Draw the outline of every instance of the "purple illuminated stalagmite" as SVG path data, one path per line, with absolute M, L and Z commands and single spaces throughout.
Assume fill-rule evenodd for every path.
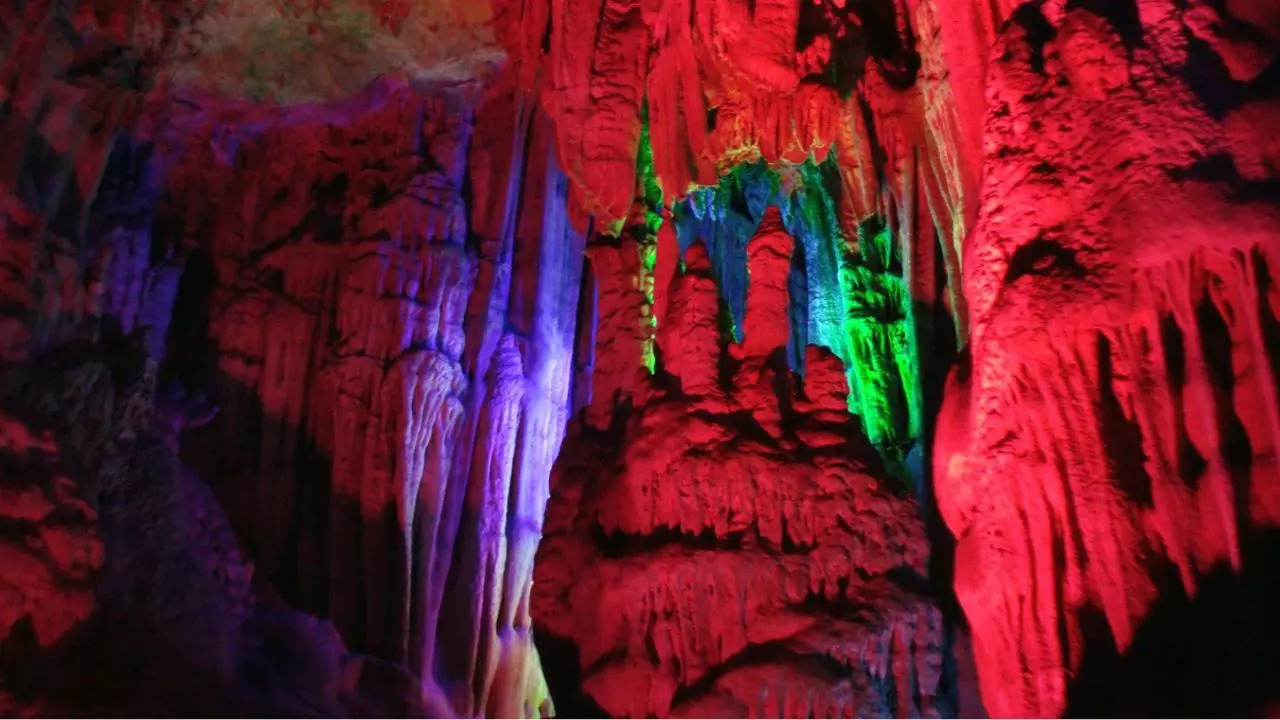
M 182 266 L 172 253 L 172 248 L 162 248 L 159 258 L 153 262 L 153 219 L 159 172 L 150 147 L 122 138 L 116 142 L 90 214 L 90 242 L 101 247 L 106 260 L 106 269 L 101 280 L 100 312 L 104 315 L 114 317 L 124 333 L 141 331 L 148 355 L 158 361 L 164 358 L 166 341 Z
M 510 480 L 513 476 L 522 402 L 524 398 L 524 368 L 514 335 L 505 334 L 492 358 L 487 378 L 487 396 L 481 409 L 476 448 L 459 537 L 461 563 L 456 568 L 450 601 L 466 608 L 460 615 L 476 619 L 472 624 L 444 629 L 442 657 L 457 663 L 462 673 L 474 668 L 483 674 L 466 685 L 472 692 L 480 683 L 479 697 L 466 698 L 477 705 L 488 695 L 487 670 L 493 662 L 499 606 L 502 601 L 508 550 L 505 534 L 508 520 Z
M 549 700 L 531 637 L 528 605 L 533 559 L 539 541 L 549 473 L 563 437 L 570 395 L 583 238 L 567 221 L 566 180 L 554 161 L 549 123 L 520 93 L 496 91 L 487 102 L 487 123 L 478 129 L 470 166 L 476 181 L 472 230 L 480 236 L 480 273 L 469 311 L 472 377 L 486 377 L 485 383 L 473 382 L 471 403 L 485 399 L 471 416 L 478 425 L 459 530 L 459 564 L 452 569 L 446 607 L 450 618 L 469 618 L 469 625 L 441 624 L 439 665 L 446 676 L 460 680 L 453 694 L 459 713 L 517 716 L 548 712 Z M 492 345 L 495 330 L 505 329 L 497 348 Z
M 534 558 L 541 535 L 542 521 L 548 494 L 548 478 L 564 437 L 573 371 L 578 297 L 585 239 L 568 223 L 567 180 L 556 164 L 552 146 L 550 121 L 540 114 L 535 118 L 535 157 L 528 158 L 522 206 L 525 210 L 517 240 L 515 284 L 523 301 L 519 314 L 512 314 L 512 325 L 521 331 L 526 385 L 520 428 L 519 461 L 511 480 L 511 512 L 507 524 L 508 552 L 497 633 L 498 655 L 494 664 L 480 670 L 489 674 L 484 685 L 491 697 L 481 699 L 488 715 L 496 717 L 528 716 L 545 712 L 546 691 L 532 638 L 529 604 Z

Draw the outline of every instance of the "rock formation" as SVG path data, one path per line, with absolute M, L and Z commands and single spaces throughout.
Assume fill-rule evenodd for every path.
M 476 97 L 473 87 L 427 93 L 389 86 L 376 89 L 342 126 L 299 113 L 234 142 L 235 161 L 208 136 L 222 126 L 195 131 L 201 139 L 170 168 L 166 213 L 183 221 L 183 244 L 197 248 L 210 269 L 198 303 L 213 308 L 206 337 L 218 362 L 211 371 L 225 408 L 209 432 L 192 438 L 192 460 L 222 493 L 232 518 L 285 598 L 333 619 L 349 643 L 445 683 L 460 712 L 511 715 L 533 712 L 547 699 L 521 605 L 529 580 L 549 471 L 566 421 L 583 238 L 566 222 L 564 185 L 549 150 L 546 119 L 510 89 Z M 476 106 L 514 121 L 473 124 Z M 463 179 L 487 189 L 462 202 Z
M 831 153 L 839 168 L 842 230 L 880 215 L 903 245 L 902 272 L 910 288 L 910 323 L 925 395 L 946 328 L 930 318 L 929 302 L 940 299 L 953 315 L 956 339 L 970 347 L 971 367 L 949 385 L 936 462 L 938 507 L 958 539 L 956 590 L 973 630 L 986 701 L 996 714 L 1039 715 L 1062 713 L 1086 655 L 1109 645 L 1124 655 L 1157 598 L 1196 590 L 1221 563 L 1247 575 L 1249 547 L 1259 564 L 1271 515 L 1276 394 L 1270 267 L 1277 245 L 1274 142 L 1276 23 L 1266 3 L 998 3 L 978 9 L 963 3 L 851 4 L 848 8 L 781 2 L 750 8 L 711 3 L 667 3 L 659 7 L 553 1 L 541 60 L 556 81 L 550 106 L 570 153 L 582 131 L 585 106 L 632 130 L 629 135 L 597 134 L 597 143 L 623 145 L 570 175 L 596 213 L 617 218 L 629 191 L 612 165 L 638 134 L 652 138 L 654 172 L 661 189 L 677 194 L 756 157 L 783 167 Z M 576 51 L 574 24 L 596 9 L 601 22 L 592 64 Z M 847 81 L 851 97 L 836 91 L 852 45 L 866 54 Z M 630 49 L 648 42 L 652 51 L 639 83 Z M 730 302 L 741 281 L 719 272 Z M 607 104 L 581 90 L 588 87 L 611 88 Z M 948 281 L 933 286 L 939 264 Z M 1245 601 L 1268 602 L 1251 590 Z
M 122 712 L 307 714 L 534 713 L 546 700 L 536 654 L 517 608 L 527 591 L 546 480 L 564 425 L 571 373 L 582 236 L 569 227 L 545 119 L 520 90 L 493 85 L 486 94 L 473 72 L 460 85 L 423 72 L 374 82 L 355 97 L 322 97 L 308 104 L 272 105 L 182 81 L 194 61 L 233 74 L 202 43 L 206 7 L 145 5 L 132 26 L 106 8 L 31 4 L 5 25 L 21 41 L 10 47 L 7 137 L 23 139 L 6 170 L 6 281 L 5 354 L 14 388 L 55 355 L 91 359 L 110 338 L 129 336 L 136 345 L 97 385 L 146 372 L 152 383 L 205 391 L 221 409 L 211 424 L 184 432 L 201 410 L 166 411 L 148 392 L 132 394 L 128 412 L 158 419 L 119 427 L 118 442 L 63 483 L 55 463 L 16 486 L 21 498 L 38 491 L 57 504 L 84 497 L 87 526 L 79 555 L 106 554 L 102 572 L 83 592 L 65 596 L 66 613 L 29 614 L 44 585 L 22 579 L 5 627 L 38 625 L 38 657 L 5 668 L 67 657 L 78 663 L 121 638 L 92 629 L 120 614 L 139 618 L 128 646 L 166 672 L 139 676 L 135 700 L 120 698 Z M 250 564 L 204 563 L 207 550 L 164 539 L 214 523 L 217 552 L 256 558 L 258 592 L 249 591 Z M 56 392 L 43 402 L 94 432 L 115 433 L 108 385 L 103 409 L 81 407 Z M 71 711 L 91 698 L 5 676 L 19 700 Z M 196 623 L 184 612 L 209 582 L 239 588 Z M 469 153 L 476 108 L 507 121 L 479 123 L 481 152 Z M 25 441 L 15 453 L 24 468 L 52 463 Z M 123 537 L 95 546 L 93 512 Z M 79 619 L 90 639 L 48 648 Z M 281 600 L 331 619 L 333 626 L 277 610 Z M 275 652 L 288 655 L 257 682 L 242 686 Z M 82 453 L 79 435 L 56 441 L 59 453 Z M 32 516 L 31 537 L 61 521 Z M 32 415 L 15 438 L 41 438 Z M 207 660 L 208 666 L 169 662 L 176 653 Z M 464 178 L 492 191 L 461 196 Z M 124 505 L 115 517 L 101 510 L 113 501 Z M 473 588 L 486 574 L 506 581 Z M 197 473 L 177 465 L 177 450 Z
M 30 641 L 40 646 L 52 646 L 75 625 L 87 619 L 94 607 L 91 573 L 102 566 L 103 546 L 96 527 L 97 513 L 84 499 L 74 480 L 59 465 L 56 445 L 49 435 L 35 436 L 19 419 L 6 415 L 2 421 L 5 471 L 4 504 L 5 527 L 12 529 L 3 547 L 6 571 L 4 581 L 4 616 L 0 618 L 0 632 L 8 638 L 20 621 L 26 623 Z
M 1268 616 L 1280 513 L 1280 291 L 1274 277 L 1280 245 L 1280 14 L 1268 0 L 490 0 L 215 0 L 30 0 L 0 7 L 0 702 L 0 714 L 547 715 L 556 708 L 657 715 L 969 714 L 966 636 L 970 635 L 985 707 L 996 715 L 1256 711 L 1274 701 L 1280 629 Z M 1173 668 L 1157 649 L 1171 642 L 1197 660 Z
M 1222 563 L 1240 572 L 1257 554 L 1259 533 L 1275 526 L 1280 477 L 1272 457 L 1277 444 L 1275 287 L 1272 280 L 1280 238 L 1274 123 L 1276 36 L 1260 7 L 1140 2 L 1109 10 L 1022 6 L 997 42 L 990 73 L 981 213 L 965 249 L 965 287 L 971 310 L 971 368 L 948 389 L 947 451 L 937 452 L 939 507 L 958 540 L 955 588 L 972 626 L 987 707 L 999 714 L 1053 715 L 1064 711 L 1070 683 L 1097 639 L 1088 615 L 1100 616 L 1119 653 L 1127 653 L 1161 593 L 1196 596 L 1204 577 Z
M 802 383 L 786 366 L 788 276 L 793 242 L 781 227 L 777 208 L 771 208 L 748 247 L 750 274 L 744 342 L 732 346 L 732 358 L 714 323 L 717 292 L 703 244 L 693 244 L 673 285 L 659 350 L 673 378 L 642 383 L 632 409 L 607 430 L 572 433 L 557 463 L 534 587 L 533 610 L 542 633 L 569 641 L 576 650 L 582 690 L 611 716 L 792 716 L 847 717 L 937 714 L 944 638 L 941 615 L 923 593 L 927 547 L 916 507 L 886 475 L 882 463 L 846 409 L 847 387 L 839 358 L 810 345 Z M 548 667 L 554 685 L 556 672 L 567 672 L 563 662 Z

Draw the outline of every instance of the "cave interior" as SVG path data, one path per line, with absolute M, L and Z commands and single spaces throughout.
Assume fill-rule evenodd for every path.
M 14 0 L 0 4 L 0 717 L 1280 717 L 1280 277 L 1280 2 L 1272 0 Z

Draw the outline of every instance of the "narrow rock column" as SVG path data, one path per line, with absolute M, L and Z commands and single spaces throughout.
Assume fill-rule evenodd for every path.
M 658 343 L 662 353 L 666 371 L 679 378 L 683 393 L 695 396 L 712 394 L 717 387 L 720 351 L 723 342 L 718 324 L 719 302 L 718 289 L 711 272 L 711 262 L 703 242 L 697 241 L 685 252 L 684 269 L 671 283 L 669 306 L 658 327 Z
M 732 348 L 739 357 L 762 357 L 780 347 L 785 347 L 790 337 L 789 297 L 787 280 L 791 269 L 791 256 L 796 244 L 783 228 L 780 210 L 775 206 L 769 206 L 755 233 L 747 245 L 749 277 L 744 325 L 743 341 Z

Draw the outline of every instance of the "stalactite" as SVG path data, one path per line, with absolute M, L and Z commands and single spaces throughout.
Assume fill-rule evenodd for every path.
M 894 246 L 891 230 L 876 217 L 869 218 L 853 236 L 845 237 L 838 222 L 838 191 L 830 186 L 836 173 L 830 165 L 807 162 L 791 173 L 774 173 L 761 164 L 744 166 L 722 179 L 716 187 L 699 190 L 675 207 L 675 228 L 682 248 L 701 237 L 712 254 L 714 274 L 736 328 L 745 323 L 746 239 L 764 219 L 768 205 L 776 203 L 782 225 L 796 239 L 797 256 L 784 281 L 794 286 L 790 311 L 798 321 L 787 321 L 794 336 L 788 342 L 788 364 L 800 370 L 803 346 L 809 342 L 829 348 L 845 362 L 850 386 L 849 409 L 859 416 L 871 441 L 896 453 L 918 437 L 921 409 L 910 404 L 917 398 L 915 348 L 905 323 L 908 302 L 900 250 Z
M 642 287 L 642 251 L 634 228 L 619 238 L 604 236 L 588 246 L 586 252 L 592 275 L 596 279 L 599 295 L 597 299 L 598 317 L 595 333 L 594 361 L 591 381 L 592 404 L 587 408 L 588 421 L 598 427 L 607 426 L 617 406 L 624 404 L 631 393 L 637 374 L 645 371 L 645 347 L 650 326 L 647 321 L 646 300 Z
M 252 416 L 254 398 L 262 398 L 264 443 L 256 470 L 288 477 L 305 469 L 293 446 L 305 437 L 331 456 L 329 518 L 322 523 L 331 570 L 318 596 L 305 593 L 317 580 L 292 579 L 299 598 L 332 616 L 349 640 L 417 670 L 428 692 L 439 682 L 460 713 L 538 714 L 549 709 L 525 609 L 549 471 L 567 420 L 576 328 L 582 236 L 569 222 L 568 188 L 554 160 L 550 126 L 520 91 L 498 83 L 484 101 L 486 117 L 468 154 L 472 133 L 465 90 L 440 100 L 393 88 L 375 97 L 356 125 L 337 132 L 320 123 L 293 122 L 288 134 L 275 130 L 237 140 L 237 169 L 245 213 L 258 213 L 276 197 L 322 197 L 321 212 L 307 215 L 270 205 L 268 232 L 220 217 L 207 244 L 226 283 L 258 286 L 213 318 L 212 333 L 222 346 L 223 372 L 245 387 L 231 389 L 245 404 L 225 408 L 224 429 Z M 293 523 L 315 523 L 291 507 L 291 483 L 266 482 L 249 498 L 228 497 L 230 508 L 259 518 L 244 531 L 288 590 L 290 559 L 301 553 Z M 459 197 L 465 171 L 476 189 L 470 207 L 476 254 L 462 247 L 465 208 Z M 172 203 L 191 196 L 182 183 L 216 183 L 218 179 L 186 174 L 181 167 L 170 173 Z M 243 277 L 238 258 L 261 256 L 272 275 Z M 273 165 L 285 147 L 305 149 L 296 164 Z M 242 461 L 223 457 L 209 472 L 220 479 Z M 508 329 L 501 350 L 493 341 L 495 327 Z M 273 241 L 269 227 L 293 228 Z M 503 123 L 498 108 L 516 108 Z M 320 393 L 302 391 L 313 382 Z
M 474 618 L 472 622 L 453 631 L 462 634 L 462 642 L 454 648 L 445 635 L 443 649 L 456 653 L 461 668 L 472 673 L 468 696 L 487 698 L 497 660 L 492 654 L 501 649 L 495 636 L 499 625 L 498 606 L 505 593 L 503 586 L 508 547 L 504 536 L 508 523 L 510 480 L 513 476 L 524 387 L 524 367 L 513 336 L 508 335 L 502 341 L 491 365 L 486 399 L 476 444 L 479 451 L 475 458 L 463 518 L 464 528 L 460 538 L 461 564 L 453 570 L 457 585 L 451 597 L 470 606 L 459 617 Z M 458 709 L 469 716 L 482 709 L 466 705 Z

